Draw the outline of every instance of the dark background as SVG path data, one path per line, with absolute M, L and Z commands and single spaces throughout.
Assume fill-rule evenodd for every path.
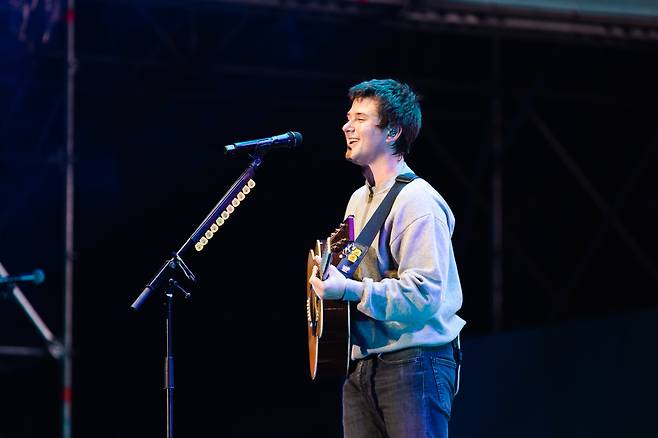
M 635 387 L 655 387 L 647 363 L 655 362 L 656 258 L 656 111 L 657 43 L 404 24 L 391 6 L 350 13 L 191 2 L 88 1 L 77 3 L 76 149 L 74 353 L 74 435 L 84 437 L 161 436 L 164 432 L 163 362 L 164 338 L 162 297 L 154 295 L 138 314 L 128 308 L 170 253 L 178 249 L 249 163 L 247 156 L 223 156 L 223 144 L 295 130 L 305 135 L 301 149 L 271 151 L 256 175 L 253 191 L 201 254 L 190 254 L 185 260 L 199 278 L 191 301 L 175 300 L 176 428 L 184 436 L 338 436 L 341 406 L 336 382 L 311 382 L 308 376 L 304 300 L 306 254 L 316 238 L 324 238 L 339 223 L 350 193 L 363 182 L 358 169 L 344 161 L 343 125 L 348 107 L 347 88 L 365 79 L 391 77 L 410 83 L 422 96 L 424 128 L 407 162 L 445 196 L 458 221 L 453 239 L 464 292 L 465 350 L 472 352 L 463 395 L 456 401 L 455 436 L 482 436 L 472 425 L 479 422 L 506 436 L 568 436 L 617 434 L 625 429 L 591 427 L 601 418 L 590 414 L 579 428 L 540 406 L 556 406 L 570 394 L 566 384 L 593 374 L 602 380 L 580 388 L 577 408 L 596 400 L 587 412 L 615 412 L 618 423 L 649 421 L 644 411 L 614 409 L 596 394 L 607 378 L 619 383 L 633 374 Z M 36 13 L 24 41 L 16 37 L 20 19 L 14 6 L 3 3 L 0 46 L 0 261 L 11 273 L 45 269 L 46 283 L 22 289 L 54 333 L 62 338 L 66 90 L 65 27 L 59 22 L 47 44 L 41 42 L 44 18 Z M 60 365 L 52 358 L 0 356 L 0 437 L 59 437 Z M 493 175 L 497 156 L 493 152 L 497 132 L 504 148 L 499 162 L 503 170 L 503 307 L 498 328 L 492 308 Z M 44 345 L 16 301 L 0 299 L 0 345 Z M 614 403 L 650 401 L 650 394 L 615 385 L 601 397 Z M 527 370 L 517 386 L 507 386 L 518 367 Z M 522 383 L 547 384 L 540 396 Z M 515 412 L 517 406 L 539 406 L 534 414 Z M 501 125 L 494 124 L 495 102 L 500 103 Z M 512 428 L 510 418 L 530 417 Z M 551 381 L 565 391 L 548 391 Z

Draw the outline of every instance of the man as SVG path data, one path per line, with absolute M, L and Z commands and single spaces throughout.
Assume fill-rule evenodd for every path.
M 324 300 L 345 300 L 355 302 L 357 311 L 353 317 L 351 357 L 354 361 L 343 387 L 343 426 L 345 437 L 390 437 L 394 438 L 447 437 L 453 398 L 458 388 L 459 366 L 458 336 L 465 323 L 456 313 L 462 305 L 462 293 L 451 240 L 455 219 L 445 200 L 424 179 L 418 178 L 405 185 L 394 202 L 391 210 L 353 277 L 349 279 L 331 265 L 326 280 L 322 281 L 313 274 L 309 280 L 317 294 Z M 362 168 L 366 181 L 350 198 L 345 215 L 354 215 L 355 231 L 358 235 L 393 185 L 398 175 L 411 173 L 404 159 L 421 128 L 421 112 L 417 97 L 409 86 L 390 79 L 365 81 L 349 89 L 351 105 L 343 131 L 347 141 L 346 159 Z

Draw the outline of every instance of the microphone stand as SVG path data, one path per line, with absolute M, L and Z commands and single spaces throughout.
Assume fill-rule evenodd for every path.
M 166 398 L 166 438 L 173 438 L 174 366 L 172 333 L 173 305 L 175 293 L 182 293 L 185 298 L 190 298 L 191 294 L 184 289 L 176 280 L 176 275 L 179 271 L 192 283 L 196 282 L 196 277 L 183 260 L 182 256 L 194 247 L 197 252 L 201 252 L 213 236 L 226 221 L 230 215 L 255 185 L 252 178 L 262 163 L 264 155 L 269 151 L 270 147 L 257 148 L 251 157 L 252 161 L 247 168 L 231 187 L 187 240 L 160 269 L 143 290 L 130 307 L 137 312 L 153 291 L 159 288 L 166 278 L 167 283 L 164 292 L 166 304 L 165 317 L 165 332 L 166 346 L 164 370 Z

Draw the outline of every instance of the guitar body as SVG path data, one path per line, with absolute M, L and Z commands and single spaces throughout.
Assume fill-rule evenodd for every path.
M 339 378 L 346 376 L 349 365 L 351 344 L 350 339 L 350 307 L 349 302 L 337 300 L 321 300 L 307 281 L 307 325 L 309 360 L 311 378 L 315 379 L 319 371 L 325 377 Z M 315 260 L 316 254 L 323 258 L 318 268 L 318 276 L 326 279 L 326 269 L 330 263 L 336 266 L 345 255 L 348 247 L 354 242 L 353 217 L 349 216 L 341 225 L 326 241 L 317 241 L 315 251 L 310 249 L 307 262 L 307 278 L 311 277 L 314 267 L 318 265 Z

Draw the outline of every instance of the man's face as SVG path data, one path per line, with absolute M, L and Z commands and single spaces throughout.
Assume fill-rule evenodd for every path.
M 370 98 L 362 98 L 353 100 L 351 108 L 347 114 L 347 121 L 342 128 L 346 138 L 347 148 L 345 155 L 346 159 L 360 166 L 366 166 L 372 163 L 384 154 L 390 154 L 391 150 L 386 140 L 386 133 L 384 128 L 378 126 L 380 119 L 377 100 Z

